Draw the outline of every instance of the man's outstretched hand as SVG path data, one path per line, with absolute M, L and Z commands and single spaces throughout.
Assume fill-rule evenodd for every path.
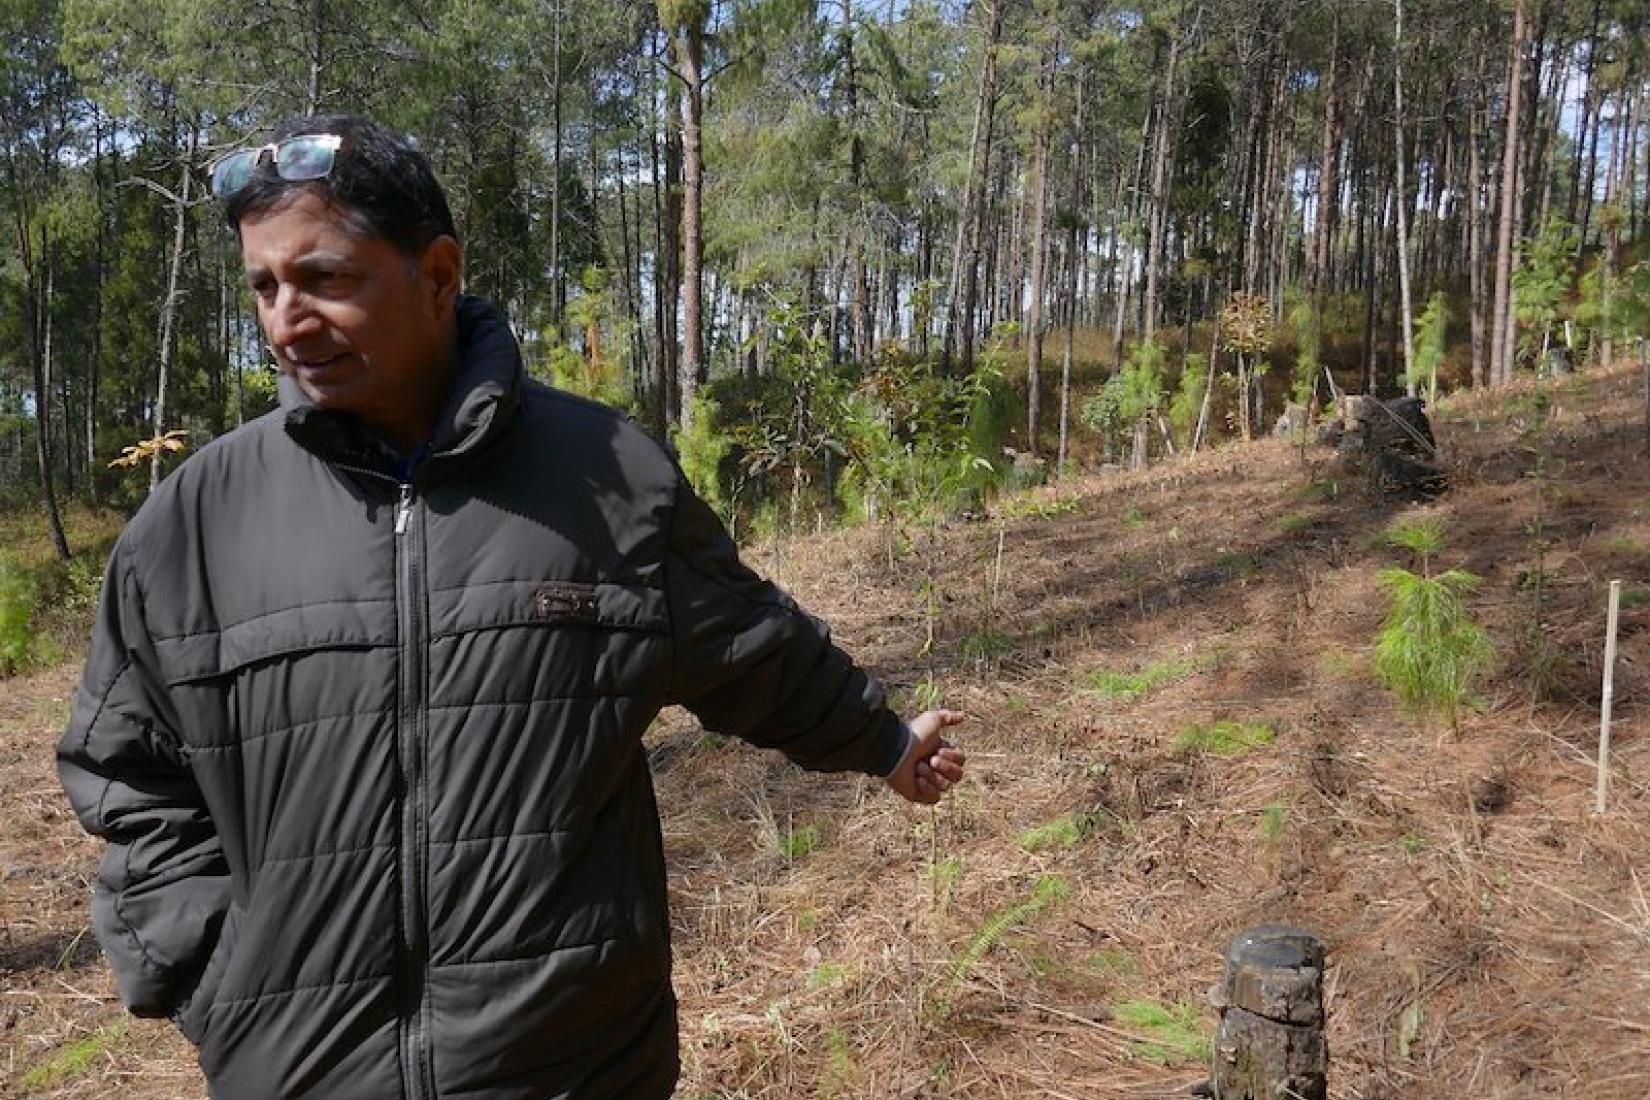
M 885 781 L 901 796 L 914 803 L 935 804 L 952 785 L 961 781 L 966 757 L 962 751 L 944 740 L 941 734 L 945 728 L 962 723 L 967 717 L 963 712 L 948 710 L 928 710 L 908 723 L 915 738 L 904 758 Z

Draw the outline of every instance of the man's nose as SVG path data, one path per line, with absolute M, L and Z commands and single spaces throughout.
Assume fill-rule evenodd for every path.
M 307 295 L 298 287 L 285 283 L 278 290 L 265 315 L 266 335 L 271 344 L 279 353 L 319 331 L 320 322 Z

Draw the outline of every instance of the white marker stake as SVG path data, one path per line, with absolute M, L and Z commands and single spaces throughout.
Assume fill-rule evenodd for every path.
M 1595 813 L 1601 815 L 1605 812 L 1608 783 L 1608 765 L 1613 687 L 1613 667 L 1615 654 L 1621 580 L 1613 580 L 1610 585 L 1607 621 L 1607 633 L 1604 663 L 1601 709 L 1601 723 L 1598 756 L 1598 770 L 1595 805 Z

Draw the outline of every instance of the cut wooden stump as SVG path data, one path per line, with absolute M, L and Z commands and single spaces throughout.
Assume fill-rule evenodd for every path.
M 1227 952 L 1223 983 L 1210 995 L 1221 1015 L 1215 1041 L 1211 1088 L 1217 1100 L 1327 1100 L 1327 1066 L 1322 989 L 1324 946 L 1315 935 L 1297 928 L 1269 924 L 1246 931 L 1234 940 Z

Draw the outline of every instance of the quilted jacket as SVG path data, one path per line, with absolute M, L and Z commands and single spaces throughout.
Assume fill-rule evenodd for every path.
M 427 457 L 407 474 L 349 418 L 285 394 L 284 407 L 208 445 L 164 481 L 124 532 L 110 562 L 90 656 L 58 759 L 62 781 L 84 827 L 108 840 L 93 899 L 94 924 L 127 1006 L 138 1015 L 169 1015 L 196 1046 L 212 1096 L 225 1100 L 308 1097 L 348 1100 L 666 1098 L 678 1075 L 663 846 L 641 735 L 665 703 L 685 703 L 709 729 L 779 749 L 805 768 L 888 773 L 906 737 L 877 684 L 832 645 L 823 626 L 738 562 L 733 544 L 665 451 L 618 413 L 528 381 L 504 319 L 474 298 L 460 300 L 461 372 Z

